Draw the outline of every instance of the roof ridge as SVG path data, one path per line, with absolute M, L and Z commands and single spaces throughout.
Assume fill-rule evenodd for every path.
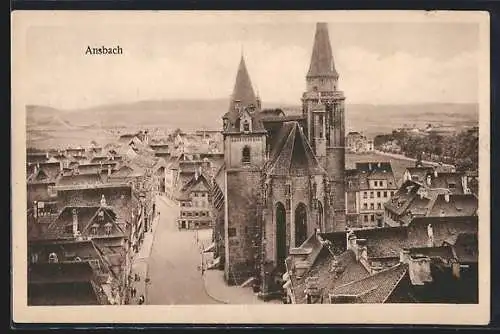
M 292 166 L 293 154 L 295 147 L 296 136 L 296 132 L 297 124 L 295 123 L 290 132 L 288 140 L 291 138 L 292 138 L 291 147 L 288 165 L 288 173 L 289 175 Z

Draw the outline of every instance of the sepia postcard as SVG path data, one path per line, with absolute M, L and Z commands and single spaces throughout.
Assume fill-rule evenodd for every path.
M 17 11 L 12 13 L 12 195 L 13 321 L 17 323 L 296 324 L 488 324 L 490 315 L 490 151 L 489 16 L 487 12 L 369 11 Z

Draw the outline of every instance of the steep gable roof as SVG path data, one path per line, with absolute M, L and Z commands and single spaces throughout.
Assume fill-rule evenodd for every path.
M 399 264 L 391 268 L 382 271 L 375 274 L 335 288 L 331 293 L 332 297 L 350 296 L 355 297 L 356 303 L 384 303 L 407 273 L 408 269 L 406 265 L 403 264 Z
M 319 164 L 310 146 L 308 141 L 298 123 L 299 122 L 288 122 L 283 125 L 271 153 L 271 162 L 268 166 L 267 171 L 268 175 L 314 175 L 326 173 Z

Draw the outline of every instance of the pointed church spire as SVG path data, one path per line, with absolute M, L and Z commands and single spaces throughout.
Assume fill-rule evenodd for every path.
M 310 66 L 307 77 L 314 77 L 323 76 L 338 77 L 338 74 L 335 68 L 332 52 L 329 36 L 327 23 L 316 23 L 316 30 L 314 39 L 314 43 Z
M 249 106 L 250 104 L 257 105 L 257 101 L 248 72 L 243 54 L 242 53 L 240 62 L 233 91 L 232 95 L 231 100 L 230 110 L 233 110 L 235 101 L 239 101 L 240 105 L 243 107 Z

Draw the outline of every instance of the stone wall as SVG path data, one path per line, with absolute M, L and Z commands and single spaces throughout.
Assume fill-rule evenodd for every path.
M 254 247 L 253 241 L 261 223 L 260 213 L 258 209 L 261 173 L 257 170 L 242 170 L 238 171 L 226 171 L 227 175 L 226 186 L 227 184 L 226 205 L 225 238 L 226 257 L 225 276 L 229 284 L 240 284 L 250 277 L 255 275 L 255 259 L 256 251 Z

